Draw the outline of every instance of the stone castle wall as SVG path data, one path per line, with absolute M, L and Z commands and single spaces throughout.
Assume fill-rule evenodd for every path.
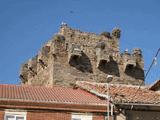
M 103 33 L 99 35 L 92 33 L 88 33 L 73 29 L 69 27 L 65 24 L 63 24 L 60 29 L 58 33 L 48 43 L 43 46 L 37 56 L 31 59 L 26 63 L 22 65 L 20 73 L 20 77 L 23 84 L 40 85 L 64 85 L 69 86 L 75 83 L 75 81 L 87 81 L 102 82 L 106 82 L 108 74 L 113 76 L 112 83 L 135 84 L 141 84 L 144 80 L 143 60 L 142 53 L 140 49 L 134 49 L 131 54 L 126 51 L 124 53 L 120 53 L 119 49 L 120 29 L 114 29 L 111 33 L 107 32 L 103 32 Z

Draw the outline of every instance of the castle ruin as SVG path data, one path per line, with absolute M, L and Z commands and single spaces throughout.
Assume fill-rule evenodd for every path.
M 20 72 L 20 78 L 23 84 L 34 85 L 43 85 L 47 86 L 58 85 L 69 86 L 73 84 L 77 81 L 84 81 L 101 82 L 105 83 L 109 74 L 113 76 L 111 83 L 127 84 L 138 85 L 144 82 L 144 63 L 142 53 L 140 49 L 136 48 L 130 54 L 127 50 L 123 53 L 120 53 L 119 46 L 119 42 L 121 34 L 121 30 L 117 28 L 111 32 L 104 32 L 98 35 L 93 33 L 83 32 L 71 28 L 66 24 L 62 24 L 59 31 L 49 42 L 44 45 L 36 56 L 30 59 L 22 65 Z

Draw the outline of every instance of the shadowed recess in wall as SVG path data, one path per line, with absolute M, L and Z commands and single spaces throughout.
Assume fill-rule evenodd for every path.
M 98 70 L 100 70 L 107 74 L 114 75 L 119 77 L 120 76 L 119 69 L 117 62 L 113 60 L 114 59 L 110 56 L 108 63 L 106 60 L 101 60 L 101 61 L 98 68 L 100 69 Z
M 91 62 L 88 56 L 83 52 L 82 52 L 80 57 L 76 56 L 72 56 L 72 57 L 69 62 L 69 64 L 82 72 L 87 72 L 92 73 L 93 72 Z
M 125 73 L 128 75 L 137 79 L 141 79 L 144 80 L 144 71 L 139 65 L 138 63 L 135 67 L 131 65 L 128 65 L 126 68 Z

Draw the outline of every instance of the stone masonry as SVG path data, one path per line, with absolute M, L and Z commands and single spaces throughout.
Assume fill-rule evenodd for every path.
M 43 85 L 47 86 L 58 85 L 68 86 L 73 85 L 77 81 L 86 81 L 103 82 L 107 82 L 107 76 L 112 74 L 113 78 L 111 83 L 130 84 L 137 85 L 144 83 L 144 63 L 141 50 L 137 48 L 130 53 L 126 50 L 124 53 L 120 53 L 119 46 L 119 41 L 121 33 L 120 29 L 116 28 L 111 32 L 104 32 L 98 35 L 93 33 L 83 32 L 71 28 L 66 24 L 63 23 L 60 28 L 59 32 L 47 43 L 43 46 L 37 55 L 22 65 L 20 72 L 20 76 L 22 84 L 37 85 Z

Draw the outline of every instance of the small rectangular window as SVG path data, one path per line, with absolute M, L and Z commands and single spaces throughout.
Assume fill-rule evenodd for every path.
M 4 120 L 26 120 L 26 112 L 5 112 Z
M 72 120 L 92 120 L 92 114 L 78 113 L 72 113 Z

